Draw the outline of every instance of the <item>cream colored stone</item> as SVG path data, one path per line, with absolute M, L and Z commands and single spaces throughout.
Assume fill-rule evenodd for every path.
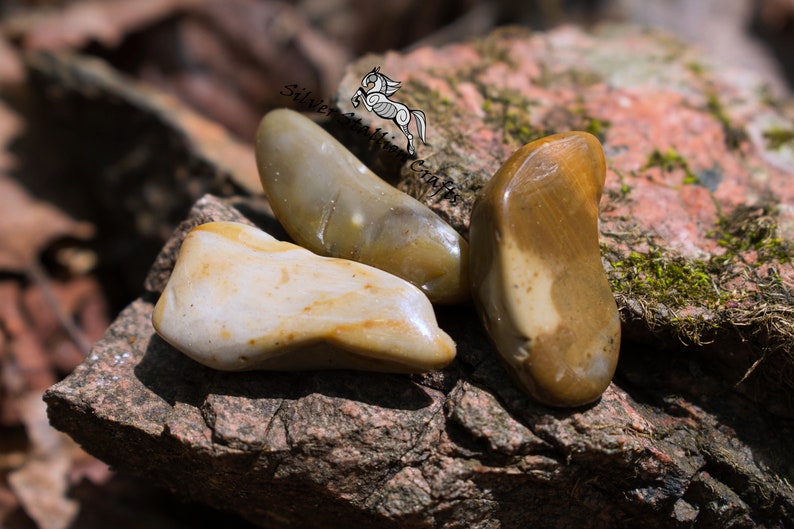
M 278 109 L 267 114 L 260 124 L 256 141 L 256 156 L 262 183 L 274 212 L 284 228 L 298 244 L 318 254 L 355 260 L 387 271 L 405 279 L 422 289 L 434 303 L 452 303 L 466 300 L 470 297 L 468 271 L 468 244 L 455 230 L 423 204 L 386 183 L 373 173 L 331 135 L 307 118 L 292 110 Z
M 430 301 L 418 288 L 395 276 L 375 268 L 348 260 L 318 256 L 298 246 L 277 240 L 260 230 L 240 223 L 215 222 L 197 226 L 185 239 L 170 279 L 155 307 L 152 323 L 162 338 L 194 360 L 210 367 L 225 370 L 271 369 L 276 370 L 331 369 L 349 368 L 390 372 L 420 372 L 442 368 L 455 358 L 455 343 L 438 327 Z
M 610 383 L 616 367 L 620 344 L 620 322 L 615 301 L 602 266 L 598 238 L 598 204 L 604 184 L 605 164 L 603 151 L 596 137 L 582 132 L 570 132 L 547 137 L 524 146 L 511 156 L 483 189 L 474 204 L 470 224 L 472 294 L 485 326 L 511 373 L 523 389 L 542 402 L 558 406 L 579 406 L 596 400 Z

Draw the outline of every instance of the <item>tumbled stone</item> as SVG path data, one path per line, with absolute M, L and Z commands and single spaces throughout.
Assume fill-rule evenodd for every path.
M 200 225 L 193 229 L 184 240 L 172 274 L 154 310 L 152 322 L 162 338 L 197 362 L 217 369 L 234 371 L 258 369 L 285 370 L 339 369 L 348 368 L 388 372 L 420 372 L 442 368 L 455 357 L 455 342 L 437 326 L 431 303 L 421 291 L 406 281 L 375 268 L 348 260 L 321 257 L 293 244 L 279 241 L 257 228 L 235 222 L 214 222 Z
M 794 141 L 786 141 L 794 122 L 794 106 L 771 94 L 763 80 L 744 69 L 731 69 L 666 36 L 619 25 L 603 25 L 589 32 L 570 26 L 541 34 L 523 29 L 502 28 L 481 39 L 438 47 L 419 47 L 406 52 L 363 56 L 348 66 L 337 100 L 340 111 L 399 138 L 399 130 L 390 122 L 351 105 L 349 99 L 373 64 L 403 84 L 398 99 L 411 108 L 421 108 L 427 115 L 429 145 L 418 146 L 424 164 L 406 163 L 362 138 L 361 152 L 375 151 L 371 162 L 402 173 L 396 186 L 426 204 L 465 236 L 475 195 L 510 155 L 528 141 L 566 130 L 588 130 L 602 141 L 609 165 L 600 211 L 602 257 L 621 314 L 623 338 L 643 344 L 643 352 L 687 344 L 689 354 L 710 360 L 728 384 L 779 415 L 794 417 L 794 389 L 783 374 L 794 371 L 794 331 L 791 308 L 794 286 Z M 459 190 L 459 201 L 442 200 L 434 184 L 449 181 Z
M 423 204 L 389 185 L 372 172 L 332 136 L 307 118 L 292 110 L 281 109 L 269 112 L 263 119 L 257 132 L 256 156 L 262 183 L 274 212 L 286 230 L 297 243 L 318 254 L 355 260 L 387 271 L 405 279 L 422 289 L 433 302 L 450 303 L 468 300 L 467 243 L 455 230 Z
M 610 383 L 617 364 L 620 340 L 620 322 L 616 304 L 601 262 L 598 238 L 598 204 L 605 180 L 605 160 L 603 150 L 595 137 L 582 131 L 553 135 L 526 145 L 511 156 L 483 189 L 473 207 L 470 229 L 472 289 L 482 319 L 500 354 L 521 386 L 539 401 L 557 406 L 579 406 L 596 400 Z

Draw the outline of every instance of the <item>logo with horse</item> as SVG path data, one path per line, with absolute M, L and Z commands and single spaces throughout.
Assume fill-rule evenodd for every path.
M 367 111 L 373 112 L 379 117 L 393 121 L 400 129 L 406 137 L 408 153 L 413 156 L 415 152 L 413 136 L 410 132 L 408 126 L 413 116 L 417 133 L 423 144 L 427 144 L 425 136 L 426 132 L 426 121 L 424 112 L 408 108 L 405 104 L 389 99 L 399 90 L 401 83 L 393 80 L 380 72 L 380 67 L 376 66 L 362 78 L 361 85 L 351 99 L 351 103 L 357 109 L 362 100 Z M 374 86 L 368 89 L 370 85 Z

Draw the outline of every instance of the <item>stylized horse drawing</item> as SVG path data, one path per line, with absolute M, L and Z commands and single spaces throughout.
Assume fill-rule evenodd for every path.
M 420 110 L 412 110 L 403 104 L 389 99 L 400 87 L 401 83 L 393 80 L 379 72 L 379 66 L 374 68 L 363 77 L 361 84 L 363 88 L 359 88 L 350 100 L 356 109 L 362 99 L 367 110 L 383 118 L 392 120 L 404 134 L 408 141 L 408 151 L 412 156 L 415 152 L 412 135 L 407 128 L 412 116 L 415 118 L 417 132 L 422 142 L 426 144 L 425 133 L 426 125 L 425 114 Z M 375 85 L 368 91 L 364 90 L 370 85 Z

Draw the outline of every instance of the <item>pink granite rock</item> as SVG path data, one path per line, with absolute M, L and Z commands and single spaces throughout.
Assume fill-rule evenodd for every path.
M 399 187 L 430 206 L 465 234 L 475 194 L 516 148 L 543 135 L 570 130 L 587 130 L 602 139 L 609 169 L 601 205 L 600 227 L 603 259 L 621 311 L 626 336 L 658 347 L 659 343 L 696 345 L 692 352 L 708 353 L 727 379 L 780 415 L 794 416 L 794 392 L 787 380 L 794 376 L 794 177 L 794 107 L 774 103 L 758 81 L 749 74 L 711 65 L 694 51 L 664 35 L 611 26 L 592 35 L 571 27 L 540 35 L 517 29 L 500 30 L 480 40 L 438 48 L 420 48 L 405 54 L 368 55 L 351 64 L 341 84 L 338 101 L 342 114 L 353 112 L 349 118 L 334 117 L 337 125 L 366 124 L 389 132 L 384 138 L 404 150 L 405 138 L 393 124 L 349 103 L 364 75 L 374 67 L 403 85 L 391 98 L 427 114 L 427 145 L 417 140 L 416 158 L 396 155 L 361 133 L 351 135 L 379 156 L 376 163 L 384 173 L 400 173 Z M 441 186 L 446 183 L 459 197 L 451 199 Z

